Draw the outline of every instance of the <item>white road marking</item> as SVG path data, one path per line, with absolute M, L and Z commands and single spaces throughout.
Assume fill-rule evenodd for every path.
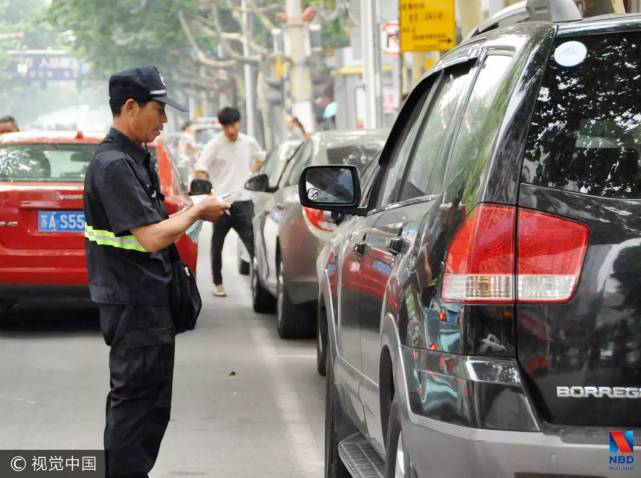
M 293 388 L 289 380 L 285 377 L 280 359 L 295 357 L 296 355 L 279 354 L 266 330 L 259 327 L 251 327 L 251 333 L 255 345 L 255 349 L 271 374 L 272 394 L 280 411 L 286 427 L 286 437 L 291 446 L 291 452 L 298 465 L 300 470 L 305 476 L 319 474 L 319 468 L 323 469 L 324 463 L 321 448 L 312 432 L 305 414 L 298 394 Z M 314 358 L 315 356 L 304 354 L 297 357 Z M 249 299 L 250 292 L 243 290 Z

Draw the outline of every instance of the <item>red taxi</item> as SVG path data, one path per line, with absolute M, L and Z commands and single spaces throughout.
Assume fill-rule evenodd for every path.
M 0 135 L 0 320 L 13 304 L 25 298 L 54 299 L 73 297 L 88 298 L 88 281 L 85 259 L 83 196 L 84 175 L 95 148 L 105 134 L 74 132 L 23 132 Z M 172 214 L 192 203 L 185 186 L 178 173 L 162 140 L 158 139 L 147 147 L 156 159 L 161 187 L 168 213 Z M 177 243 L 181 259 L 195 272 L 198 246 L 187 236 L 183 236 Z

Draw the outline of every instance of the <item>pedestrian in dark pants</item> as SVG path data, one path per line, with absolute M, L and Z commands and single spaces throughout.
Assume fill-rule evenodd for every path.
M 258 172 L 262 165 L 265 155 L 255 139 L 240 132 L 240 112 L 233 108 L 223 108 L 218 114 L 218 119 L 223 128 L 223 134 L 219 134 L 207 143 L 195 167 L 194 178 L 211 180 L 215 192 L 220 195 L 230 195 L 226 200 L 232 204 L 229 215 L 226 215 L 217 222 L 213 232 L 211 249 L 212 271 L 214 286 L 213 295 L 221 297 L 226 296 L 222 275 L 222 250 L 225 238 L 231 228 L 235 229 L 253 259 L 254 251 L 253 231 L 252 227 L 253 207 L 248 191 L 244 190 L 244 185 L 250 174 Z
M 107 398 L 104 440 L 107 462 L 107 476 L 111 478 L 138 478 L 147 477 L 155 462 L 170 416 L 174 359 L 174 325 L 168 300 L 172 271 L 168 247 L 181 237 L 194 222 L 200 219 L 216 221 L 230 205 L 211 197 L 169 218 L 165 209 L 156 171 L 145 145 L 157 137 L 167 120 L 164 109 L 166 104 L 185 110 L 167 96 L 164 82 L 155 66 L 146 66 L 116 73 L 109 80 L 110 106 L 114 115 L 113 126 L 95 153 L 86 173 L 84 191 L 86 253 L 91 299 L 99 305 L 101 327 L 105 341 L 109 347 L 110 391 Z

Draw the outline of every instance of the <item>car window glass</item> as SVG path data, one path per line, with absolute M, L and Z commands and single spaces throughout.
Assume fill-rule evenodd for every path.
M 641 84 L 638 79 L 641 68 L 641 32 L 627 32 L 618 34 L 586 36 L 571 39 L 585 47 L 587 55 L 580 63 L 569 66 L 557 63 L 556 59 L 564 60 L 561 56 L 550 58 L 543 80 L 527 139 L 522 174 L 525 182 L 547 187 L 557 188 L 596 196 L 641 199 Z M 562 40 L 554 46 L 557 52 L 567 40 Z
M 445 72 L 418 135 L 416 144 L 410 155 L 410 164 L 404 175 L 404 178 L 397 201 L 403 201 L 418 197 L 441 193 L 443 189 L 443 181 L 445 173 L 448 138 L 455 129 L 456 113 L 461 100 L 464 96 L 470 75 L 470 68 L 466 66 L 461 66 L 449 70 Z
M 362 174 L 360 178 L 361 189 L 362 193 L 360 205 L 362 207 L 366 206 L 369 202 L 375 179 L 377 174 L 380 169 L 379 162 L 379 156 L 376 156 L 367 166 Z
M 280 172 L 277 173 L 277 183 L 280 188 L 284 186 L 293 166 L 293 164 L 300 153 L 304 147 L 304 143 L 299 143 L 289 151 L 287 159 L 283 165 L 279 168 L 278 168 Z
M 313 142 L 309 139 L 303 146 L 301 150 L 291 162 L 291 168 L 285 185 L 293 186 L 298 184 L 302 170 L 310 163 L 312 156 Z
M 382 172 L 383 176 L 379 186 L 376 201 L 376 208 L 380 208 L 392 203 L 397 192 L 399 184 L 402 179 L 402 173 L 417 131 L 424 114 L 427 107 L 432 85 L 436 80 L 436 78 L 428 78 L 416 88 L 423 90 L 412 94 L 410 98 L 411 102 L 413 96 L 418 94 L 418 98 L 414 102 L 412 109 L 409 115 L 405 118 L 401 117 L 398 121 L 404 121 L 404 125 L 395 141 L 395 146 L 386 163 Z
M 373 158 L 379 154 L 385 142 L 382 140 L 378 142 L 363 142 L 363 143 L 329 147 L 325 149 L 324 154 L 319 154 L 317 159 L 314 163 L 318 165 L 351 165 L 355 166 L 361 175 L 366 168 L 371 163 Z
M 282 174 L 285 169 L 289 163 L 292 157 L 301 144 L 296 142 L 288 142 L 283 145 L 279 150 L 278 157 L 276 158 L 277 166 L 273 175 L 273 181 L 274 185 L 278 183 L 278 181 Z M 270 180 L 270 185 L 272 182 Z
M 84 180 L 85 173 L 95 149 L 95 145 L 69 144 L 31 144 L 27 145 L 0 145 L 0 181 L 47 181 L 80 182 Z
M 482 172 L 491 153 L 492 147 L 507 105 L 509 95 L 498 95 L 512 61 L 512 57 L 507 55 L 490 55 L 485 60 L 479 72 L 468 102 L 462 115 L 459 130 L 453 145 L 447 175 L 445 201 L 458 203 L 462 200 L 464 195 L 468 196 L 464 202 L 476 202 L 471 197 L 477 194 Z
M 306 143 L 303 143 L 296 151 L 292 156 L 292 157 L 288 162 L 286 167 L 281 176 L 278 184 L 282 187 L 286 185 L 294 167 L 295 163 L 300 160 L 304 150 L 306 146 Z
M 271 184 L 274 182 L 272 177 L 277 169 L 278 163 L 278 151 L 283 147 L 281 146 L 273 149 L 268 153 L 261 169 L 261 173 L 267 175 L 269 179 L 269 183 Z

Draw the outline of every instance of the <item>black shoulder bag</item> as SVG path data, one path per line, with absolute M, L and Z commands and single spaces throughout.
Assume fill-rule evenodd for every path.
M 202 301 L 195 278 L 187 266 L 181 261 L 176 245 L 172 243 L 168 248 L 172 269 L 172 278 L 169 287 L 170 296 L 169 301 L 176 334 L 194 329 L 199 315 L 202 308 Z M 163 196 L 161 192 L 155 172 L 148 168 L 148 173 L 159 200 L 162 201 Z M 99 145 L 98 151 L 102 152 L 111 150 L 119 151 L 119 149 L 113 145 L 107 144 Z M 146 189 L 144 183 L 132 167 L 133 173 L 141 184 L 142 187 Z M 167 218 L 166 212 L 163 210 L 161 215 Z M 153 203 L 154 198 L 150 196 Z
M 202 302 L 195 278 L 189 269 L 180 259 L 176 246 L 173 244 L 169 247 L 169 251 L 172 267 L 172 279 L 170 285 L 170 303 L 175 330 L 177 334 L 195 328 L 196 322 L 202 308 Z

